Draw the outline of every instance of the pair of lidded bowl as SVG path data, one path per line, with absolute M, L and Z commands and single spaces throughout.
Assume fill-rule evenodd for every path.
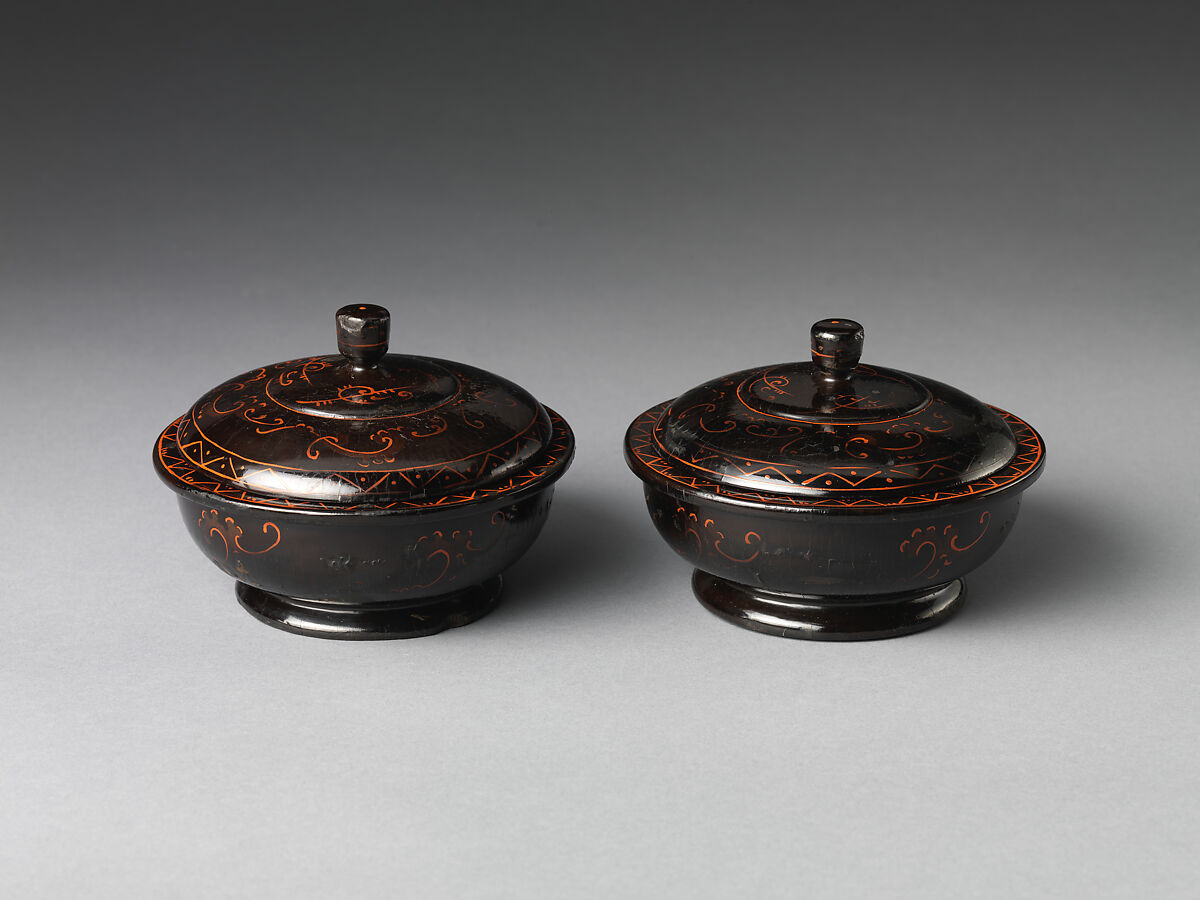
M 554 484 L 571 462 L 575 442 L 567 422 L 514 383 L 480 369 L 443 360 L 387 353 L 389 316 L 383 307 L 352 304 L 337 312 L 339 355 L 292 360 L 249 372 L 214 388 L 162 432 L 154 449 L 154 466 L 176 493 L 187 529 L 210 560 L 237 580 L 237 597 L 247 610 L 268 624 L 301 634 L 348 639 L 415 637 L 474 621 L 498 603 L 502 573 L 528 549 L 547 520 Z M 706 607 L 741 626 L 784 636 L 841 641 L 891 637 L 936 625 L 957 610 L 966 594 L 961 577 L 993 554 L 1012 528 L 1022 492 L 1040 474 L 1044 453 L 1041 437 L 1023 421 L 936 381 L 859 364 L 864 332 L 854 321 L 829 319 L 812 326 L 812 361 L 748 370 L 710 381 L 640 415 L 625 434 L 626 460 L 643 483 L 651 518 L 664 540 L 694 565 L 693 588 Z

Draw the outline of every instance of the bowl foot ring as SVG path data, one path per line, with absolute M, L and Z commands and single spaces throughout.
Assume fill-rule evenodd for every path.
M 696 569 L 692 581 L 694 592 L 704 606 L 727 621 L 755 631 L 790 638 L 832 641 L 876 640 L 900 636 L 933 627 L 947 620 L 963 605 L 967 589 L 961 579 L 919 590 L 879 596 L 827 596 L 788 594 L 736 583 Z
M 292 633 L 328 639 L 347 640 L 375 640 L 402 639 L 432 635 L 447 629 L 468 624 L 487 614 L 498 604 L 502 586 L 501 576 L 497 575 L 486 581 L 454 592 L 432 597 L 393 603 L 368 603 L 357 605 L 298 599 L 266 591 L 238 581 L 236 592 L 240 604 L 253 616 L 266 624 Z

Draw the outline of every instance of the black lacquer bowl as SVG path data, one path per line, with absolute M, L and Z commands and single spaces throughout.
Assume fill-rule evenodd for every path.
M 217 566 L 237 580 L 237 596 L 246 609 L 265 623 L 296 633 L 337 639 L 386 639 L 428 635 L 478 619 L 498 603 L 502 572 L 527 550 L 547 520 L 554 484 L 572 460 L 574 442 L 567 423 L 516 385 L 484 370 L 443 360 L 386 353 L 390 318 L 383 307 L 353 304 L 337 314 L 339 355 L 292 360 L 246 373 L 213 389 L 161 433 L 154 450 L 155 470 L 176 493 L 185 523 L 196 544 Z
M 705 607 L 738 625 L 779 636 L 825 640 L 868 640 L 915 632 L 943 622 L 961 606 L 966 593 L 962 578 L 993 554 L 1014 526 L 1022 493 L 1040 474 L 1045 453 L 1041 437 L 1024 421 L 939 382 L 893 370 L 860 365 L 863 327 L 846 319 L 826 319 L 812 326 L 812 361 L 743 371 L 709 382 L 644 412 L 629 428 L 625 440 L 627 463 L 643 482 L 652 521 L 669 545 L 695 566 L 693 589 Z

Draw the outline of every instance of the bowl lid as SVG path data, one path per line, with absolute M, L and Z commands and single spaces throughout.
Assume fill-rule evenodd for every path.
M 390 319 L 387 309 L 372 305 L 350 305 L 337 311 L 338 355 L 309 357 L 282 362 L 240 375 L 209 391 L 161 434 L 153 454 L 159 473 L 174 489 L 207 492 L 238 501 L 313 510 L 375 509 L 390 510 L 442 507 L 508 496 L 548 481 L 564 471 L 573 453 L 573 437 L 566 423 L 519 386 L 488 371 L 444 360 L 387 353 Z
M 879 509 L 940 502 L 1008 488 L 1037 474 L 1043 459 L 1043 444 L 1037 433 L 1020 419 L 939 382 L 898 371 L 860 364 L 863 326 L 846 319 L 824 319 L 811 327 L 811 360 L 740 371 L 706 383 L 645 412 L 629 427 L 625 449 L 631 468 L 646 481 L 681 492 L 700 492 L 736 502 L 794 507 Z

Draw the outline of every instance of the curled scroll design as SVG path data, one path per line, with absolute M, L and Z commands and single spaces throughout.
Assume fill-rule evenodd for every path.
M 411 390 L 398 387 L 375 388 L 365 385 L 350 384 L 341 386 L 333 397 L 324 397 L 313 399 L 300 399 L 293 401 L 299 405 L 319 407 L 330 405 L 338 400 L 346 402 L 365 406 L 374 403 L 378 403 L 394 399 L 411 399 L 413 395 Z
M 936 525 L 915 528 L 899 546 L 900 553 L 914 558 L 915 563 L 924 565 L 912 574 L 916 577 L 923 576 L 930 581 L 951 565 L 957 555 L 971 549 L 982 540 L 989 528 L 992 512 L 984 510 L 978 519 L 979 531 L 971 541 L 963 543 L 956 525 L 948 524 L 940 528 Z
M 242 544 L 242 540 L 244 533 L 243 529 L 231 515 L 222 517 L 216 509 L 210 509 L 201 513 L 198 524 L 210 546 L 216 546 L 215 540 L 220 540 L 224 560 L 229 560 L 232 550 L 247 555 L 262 555 L 274 549 L 281 541 L 281 532 L 277 525 L 269 520 L 262 525 L 262 532 L 266 539 L 270 539 L 270 543 L 258 549 L 251 549 Z
M 790 381 L 788 377 L 783 375 L 769 375 L 762 378 L 762 388 L 764 393 L 772 393 L 781 396 L 788 396 L 787 388 L 789 387 Z
M 711 434 L 717 434 L 731 431 L 737 427 L 736 422 L 731 418 L 722 416 L 718 416 L 713 420 L 708 419 L 707 413 L 697 415 L 697 423 L 702 430 Z
M 447 420 L 440 416 L 434 416 L 429 420 L 428 431 L 420 431 L 413 429 L 407 432 L 410 437 L 418 439 L 435 436 L 446 431 L 448 426 Z
M 277 376 L 278 383 L 283 386 L 290 386 L 298 378 L 306 382 L 310 382 L 309 373 L 328 369 L 332 363 L 321 357 L 315 357 L 296 361 L 299 365 L 292 363 L 285 363 L 280 365 L 286 369 Z
M 740 538 L 731 538 L 717 528 L 715 521 L 711 518 L 701 519 L 695 512 L 691 512 L 679 505 L 676 509 L 676 516 L 682 529 L 683 535 L 696 542 L 696 555 L 701 558 L 708 551 L 714 552 L 728 561 L 738 563 L 749 563 L 761 554 L 762 537 L 756 532 L 747 530 Z M 744 555 L 750 551 L 750 555 Z
M 362 457 L 376 457 L 382 455 L 392 448 L 394 441 L 386 430 L 380 430 L 370 436 L 370 440 L 381 442 L 380 447 L 363 450 L 358 450 L 342 445 L 337 436 L 323 436 L 316 439 L 309 444 L 306 450 L 307 457 L 314 460 L 319 459 L 321 452 L 320 444 L 327 444 L 333 449 L 344 454 Z
M 914 431 L 906 431 L 898 435 L 909 440 L 908 444 L 896 444 L 886 445 L 875 436 L 859 435 L 849 438 L 845 443 L 845 451 L 850 456 L 866 459 L 870 456 L 872 451 L 879 451 L 902 454 L 915 450 L 923 444 L 924 436 Z M 895 436 L 889 431 L 888 436 Z
M 410 587 L 424 589 L 443 582 L 452 583 L 456 580 L 461 569 L 467 565 L 469 556 L 487 552 L 501 539 L 507 518 L 503 510 L 497 510 L 491 517 L 489 531 L 477 535 L 475 529 L 437 530 L 418 539 L 415 546 L 416 552 L 424 557 L 420 560 L 421 581 Z
M 242 411 L 242 418 L 256 426 L 255 431 L 260 434 L 266 434 L 276 431 L 299 427 L 304 427 L 296 424 L 287 424 L 284 419 L 270 413 L 265 402 L 250 406 Z
M 221 408 L 220 403 L 229 394 L 242 387 L 242 385 L 236 385 L 235 388 L 224 392 L 212 400 L 210 405 L 214 413 L 218 415 L 229 415 L 243 408 L 245 401 L 239 401 L 229 409 Z
M 711 434 L 717 434 L 731 431 L 737 427 L 737 423 L 727 416 L 719 415 L 709 418 L 714 413 L 719 413 L 718 403 L 710 402 L 693 405 L 677 414 L 679 419 L 694 418 L 699 428 Z
M 766 425 L 756 422 L 751 422 L 744 427 L 747 434 L 766 439 L 793 439 L 797 436 L 803 437 L 807 435 L 807 429 L 798 425 L 785 425 L 781 426 L 772 424 Z M 789 449 L 795 441 L 793 441 L 784 446 Z

